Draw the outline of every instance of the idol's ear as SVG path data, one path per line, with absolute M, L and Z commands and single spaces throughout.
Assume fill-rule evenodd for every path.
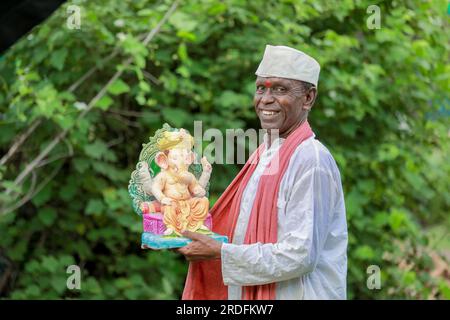
M 162 152 L 158 152 L 155 157 L 155 161 L 158 166 L 162 169 L 164 169 L 164 170 L 168 168 L 168 158 L 166 154 Z

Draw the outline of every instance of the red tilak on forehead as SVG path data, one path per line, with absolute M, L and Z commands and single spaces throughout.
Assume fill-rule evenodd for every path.
M 265 86 L 265 87 L 269 88 L 273 85 L 272 84 L 269 80 L 267 80 L 264 82 Z

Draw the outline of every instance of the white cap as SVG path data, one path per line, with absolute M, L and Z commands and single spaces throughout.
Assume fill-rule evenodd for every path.
M 277 77 L 298 80 L 314 84 L 317 88 L 320 70 L 320 65 L 315 59 L 301 51 L 285 46 L 278 46 L 266 45 L 266 46 L 263 58 L 255 74 L 262 77 Z

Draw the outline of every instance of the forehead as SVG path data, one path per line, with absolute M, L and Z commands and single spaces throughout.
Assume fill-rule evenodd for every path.
M 276 77 L 265 77 L 257 76 L 256 80 L 256 84 L 263 84 L 268 81 L 269 82 L 273 85 L 291 85 L 293 82 L 293 80 L 284 78 Z
M 174 156 L 178 155 L 182 153 L 182 149 L 178 148 L 172 148 L 174 149 L 170 149 L 169 152 L 169 156 Z
M 174 148 L 169 151 L 169 156 L 173 156 L 186 154 L 186 153 L 190 152 L 190 150 L 183 148 Z

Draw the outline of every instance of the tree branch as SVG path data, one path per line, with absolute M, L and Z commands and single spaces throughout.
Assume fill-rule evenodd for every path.
M 35 167 L 38 168 L 42 167 L 48 164 L 56 161 L 62 159 L 70 157 L 74 154 L 72 145 L 65 139 L 64 140 L 65 142 L 68 147 L 68 153 L 66 153 L 60 154 L 48 159 L 42 161 Z
M 153 75 L 149 72 L 145 70 L 141 71 L 143 72 L 144 76 L 154 83 L 154 84 L 159 85 L 161 84 L 160 80 L 158 79 Z
M 25 132 L 18 137 L 5 155 L 1 158 L 0 162 L 0 166 L 5 164 L 12 156 L 18 149 L 33 131 L 39 126 L 42 121 L 42 119 L 36 119 L 28 128 Z
M 35 195 L 36 174 L 33 170 L 31 173 L 32 177 L 31 185 L 26 195 L 13 205 L 9 207 L 5 208 L 1 208 L 0 215 L 6 214 L 15 210 L 23 205 L 27 202 Z

